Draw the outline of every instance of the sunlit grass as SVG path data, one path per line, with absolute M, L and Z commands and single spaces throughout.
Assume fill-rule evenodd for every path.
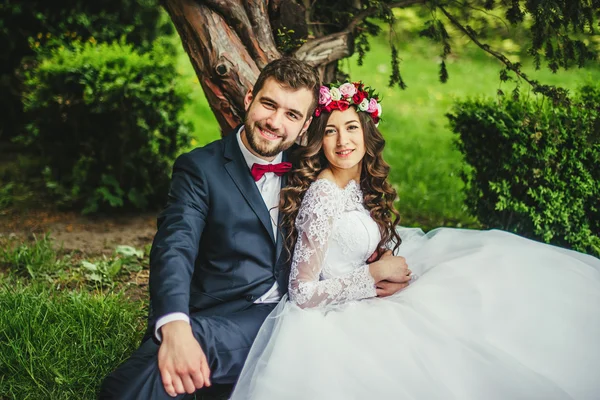
M 129 300 L 122 295 L 59 291 L 39 284 L 24 286 L 19 283 L 0 282 L 0 399 L 94 399 L 100 384 L 105 376 L 119 365 L 136 347 L 143 333 L 143 302 Z

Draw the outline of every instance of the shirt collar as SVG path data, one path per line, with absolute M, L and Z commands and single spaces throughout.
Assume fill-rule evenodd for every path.
M 243 156 L 250 170 L 255 163 L 262 164 L 274 164 L 282 162 L 282 153 L 279 153 L 273 161 L 269 162 L 265 160 L 258 157 L 250 152 L 242 141 L 241 136 L 242 129 L 245 129 L 243 124 L 238 130 L 236 134 L 237 140 Z

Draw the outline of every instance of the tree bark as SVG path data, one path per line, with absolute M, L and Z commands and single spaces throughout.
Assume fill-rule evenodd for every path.
M 282 57 L 275 44 L 266 0 L 164 0 L 163 5 L 169 14 L 181 38 L 183 46 L 190 59 L 211 108 L 220 126 L 222 135 L 226 134 L 243 121 L 244 113 L 243 97 L 251 89 L 261 70 L 267 63 Z M 346 31 L 327 36 L 309 40 L 292 55 L 318 68 L 323 80 L 328 81 L 334 79 L 337 69 L 337 60 L 351 55 L 353 50 L 353 41 L 350 33 Z M 285 1 L 278 0 L 282 7 Z
M 308 63 L 309 64 L 318 68 L 320 73 L 321 79 L 325 82 L 330 82 L 334 80 L 337 72 L 337 60 L 348 57 L 353 53 L 353 39 L 351 34 L 347 30 L 337 33 L 308 41 L 294 53 L 295 57 Z
M 182 40 L 182 44 L 188 55 L 212 110 L 221 128 L 221 133 L 225 134 L 240 123 L 243 119 L 244 106 L 243 101 L 244 96 L 254 83 L 259 75 L 259 69 L 254 59 L 235 31 L 228 24 L 221 15 L 206 5 L 200 4 L 193 0 L 167 0 L 164 4 Z

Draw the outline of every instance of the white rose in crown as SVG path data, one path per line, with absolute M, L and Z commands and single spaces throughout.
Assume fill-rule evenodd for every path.
M 341 100 L 341 93 L 339 89 L 334 87 L 335 88 L 331 88 L 330 91 L 331 98 L 333 101 L 337 101 Z
M 362 101 L 358 106 L 359 111 L 367 111 L 369 107 L 369 100 L 366 98 L 362 100 Z

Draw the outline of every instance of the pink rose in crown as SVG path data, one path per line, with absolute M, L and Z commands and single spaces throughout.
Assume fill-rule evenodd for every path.
M 321 86 L 319 94 L 319 105 L 327 106 L 332 100 L 329 88 L 325 87 L 326 86 Z
M 339 88 L 343 98 L 351 98 L 355 94 L 357 90 L 354 84 L 350 83 L 343 83 Z
M 379 118 L 380 116 L 381 118 L 382 109 L 380 104 L 377 104 L 377 107 L 375 111 L 369 114 L 373 117 L 373 118 L 378 120 Z
M 369 101 L 369 103 L 368 107 L 366 111 L 369 113 L 372 113 L 377 110 L 377 101 L 375 98 L 371 98 Z

